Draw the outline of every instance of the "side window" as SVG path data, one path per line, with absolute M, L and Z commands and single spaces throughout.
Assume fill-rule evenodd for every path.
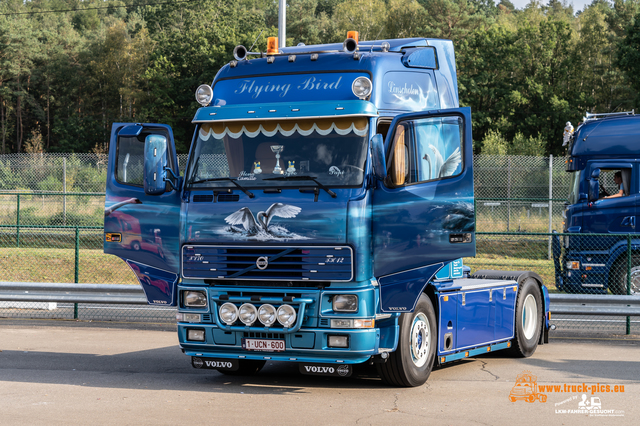
M 143 186 L 144 156 L 144 139 L 140 140 L 140 137 L 118 137 L 117 155 L 116 176 L 117 181 L 121 183 L 137 186 Z
M 458 175 L 463 170 L 462 157 L 462 147 L 464 127 L 463 120 L 460 116 L 451 116 L 449 117 L 433 117 L 410 120 L 399 123 L 394 130 L 394 134 L 391 146 L 388 152 L 388 185 L 393 186 L 399 186 L 436 180 Z
M 632 168 L 615 168 L 615 165 L 607 166 L 607 168 L 601 168 L 601 172 L 599 180 L 600 189 L 599 198 L 612 198 L 630 195 L 630 190 L 632 179 Z

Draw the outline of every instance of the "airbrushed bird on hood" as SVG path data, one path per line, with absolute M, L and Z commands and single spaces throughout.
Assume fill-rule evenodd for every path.
M 423 159 L 427 161 L 429 165 L 429 178 L 439 178 L 453 175 L 458 166 L 461 162 L 461 157 L 460 148 L 458 148 L 445 160 L 437 148 L 430 144 L 429 147 L 434 153 L 434 159 L 432 160 L 428 153 L 424 155 Z
M 266 212 L 260 211 L 255 218 L 249 207 L 244 207 L 233 213 L 225 218 L 225 222 L 231 225 L 242 225 L 247 232 L 257 232 L 261 230 L 265 232 L 269 232 L 269 226 L 273 217 L 292 218 L 296 217 L 301 210 L 299 207 L 281 203 L 274 203 L 268 208 Z

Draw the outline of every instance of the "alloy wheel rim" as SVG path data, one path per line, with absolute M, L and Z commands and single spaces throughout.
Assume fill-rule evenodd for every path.
M 524 337 L 528 340 L 534 336 L 536 329 L 538 311 L 537 308 L 537 303 L 535 297 L 530 293 L 525 299 L 523 307 L 523 315 L 522 322 Z
M 429 321 L 424 313 L 419 313 L 414 319 L 411 327 L 410 342 L 412 361 L 416 367 L 421 367 L 425 365 L 428 359 L 428 356 L 431 345 L 431 336 L 429 326 Z

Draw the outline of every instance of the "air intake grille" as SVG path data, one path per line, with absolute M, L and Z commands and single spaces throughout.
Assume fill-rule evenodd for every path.
M 353 256 L 352 249 L 347 246 L 321 246 L 304 247 L 220 246 L 184 245 L 182 252 L 182 276 L 187 278 L 229 281 L 244 280 L 323 281 L 350 281 L 353 277 Z
M 239 201 L 239 195 L 237 194 L 222 194 L 218 195 L 217 200 L 219 202 L 235 202 Z
M 212 202 L 213 200 L 213 195 L 211 195 L 195 194 L 193 197 L 193 202 Z

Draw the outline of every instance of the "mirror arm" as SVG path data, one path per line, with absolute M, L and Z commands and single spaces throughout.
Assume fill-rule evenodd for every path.
M 169 167 L 165 167 L 163 171 L 168 172 L 171 174 L 171 178 L 164 177 L 164 181 L 169 183 L 173 191 L 174 190 L 178 190 L 172 179 L 174 179 L 179 182 L 179 179 L 175 174 L 173 170 Z
M 164 169 L 165 173 L 167 170 L 171 174 L 173 179 L 178 180 L 179 180 L 179 177 L 175 175 L 174 171 L 169 167 L 165 167 Z

